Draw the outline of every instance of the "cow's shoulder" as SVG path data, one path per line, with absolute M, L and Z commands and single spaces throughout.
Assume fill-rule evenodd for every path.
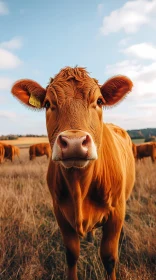
M 112 135 L 115 140 L 116 144 L 119 143 L 120 146 L 120 142 L 125 144 L 131 147 L 132 147 L 132 142 L 130 137 L 128 133 L 122 128 L 118 126 L 111 123 L 106 123 L 106 125 Z

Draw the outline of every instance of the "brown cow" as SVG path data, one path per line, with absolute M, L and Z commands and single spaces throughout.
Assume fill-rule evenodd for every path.
M 101 258 L 107 273 L 107 279 L 116 280 L 115 266 L 118 256 L 118 247 L 119 239 L 125 216 L 125 208 L 126 202 L 133 188 L 135 176 L 135 162 L 132 150 L 132 143 L 128 134 L 123 129 L 115 129 L 111 125 L 103 123 L 102 111 L 102 106 L 112 106 L 123 98 L 132 88 L 132 83 L 126 76 L 119 76 L 111 78 L 100 87 L 96 80 L 90 77 L 84 68 L 72 68 L 68 67 L 61 70 L 50 82 L 46 89 L 42 88 L 39 84 L 31 80 L 21 80 L 16 82 L 12 89 L 12 93 L 25 104 L 31 107 L 42 108 L 46 108 L 46 119 L 48 135 L 52 150 L 52 158 L 49 163 L 47 178 L 49 188 L 52 196 L 54 209 L 57 220 L 62 233 L 63 239 L 66 249 L 66 255 L 68 267 L 68 280 L 77 280 L 77 262 L 80 251 L 80 245 L 79 236 L 83 236 L 95 228 L 101 226 L 103 233 L 100 250 Z
M 17 157 L 19 158 L 20 151 L 18 147 L 16 146 L 11 145 L 7 144 L 1 142 L 2 145 L 4 146 L 5 152 L 4 158 L 9 160 L 13 161 L 15 156 L 19 156 Z
M 137 159 L 137 149 L 136 145 L 132 142 L 132 147 L 134 158 Z
M 156 160 L 156 142 L 150 142 L 148 143 L 144 143 L 136 146 L 137 150 L 137 159 L 140 160 L 145 158 L 146 157 L 151 157 L 152 162 L 154 163 Z
M 45 155 L 48 157 L 46 158 L 50 158 L 51 152 L 51 148 L 49 143 L 38 143 L 40 144 L 35 144 L 30 146 L 29 151 L 29 156 L 30 160 L 32 160 L 37 157 Z
M 13 161 L 14 155 L 14 153 L 13 146 L 8 144 L 2 143 L 4 147 L 5 151 L 5 153 L 4 158 L 9 160 Z
M 13 148 L 13 159 L 16 155 L 19 159 L 20 153 L 20 149 L 16 146 L 12 146 Z
M 4 159 L 5 150 L 3 145 L 1 143 L 0 146 L 0 163 L 2 163 Z

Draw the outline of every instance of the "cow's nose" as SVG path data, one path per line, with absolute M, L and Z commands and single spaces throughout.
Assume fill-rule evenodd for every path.
M 85 135 L 80 137 L 69 137 L 64 135 L 60 135 L 57 140 L 57 143 L 62 152 L 62 155 L 63 159 L 78 158 L 86 158 L 88 154 L 88 150 L 91 144 L 91 139 L 89 135 Z

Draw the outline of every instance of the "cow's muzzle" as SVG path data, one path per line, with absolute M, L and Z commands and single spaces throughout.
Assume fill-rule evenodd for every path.
M 59 134 L 55 141 L 52 154 L 52 160 L 56 161 L 60 161 L 63 165 L 64 167 L 69 168 L 73 167 L 78 168 L 82 168 L 86 166 L 89 162 L 90 160 L 94 160 L 97 159 L 97 154 L 96 147 L 92 138 L 90 134 L 80 130 L 68 130 Z

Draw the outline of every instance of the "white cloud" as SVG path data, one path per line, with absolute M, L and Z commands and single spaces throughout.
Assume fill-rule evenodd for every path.
M 144 103 L 142 104 L 137 104 L 136 106 L 137 108 L 145 110 L 145 109 L 148 110 L 146 109 L 151 110 L 156 110 L 156 102 L 155 104 L 153 103 Z
M 106 66 L 106 73 L 109 75 L 125 75 L 131 78 L 133 78 L 137 75 L 136 74 L 140 73 L 141 69 L 142 69 L 142 65 L 140 64 L 135 60 L 129 61 L 131 60 L 126 60 L 119 62 L 115 64 L 109 65 Z
M 136 97 L 136 98 L 140 97 L 145 98 L 156 98 L 156 80 L 154 80 L 149 83 L 149 82 L 145 80 L 141 80 L 138 79 L 134 80 L 134 89 Z
M 20 49 L 22 45 L 22 39 L 19 37 L 15 37 L 11 39 L 11 40 L 3 42 L 0 43 L 0 48 L 15 49 Z
M 7 15 L 9 12 L 8 8 L 6 4 L 7 3 L 5 3 L 2 1 L 0 1 L 0 15 Z
M 143 104 L 141 104 L 142 108 L 139 107 L 139 103 L 137 106 L 129 106 L 129 110 L 133 112 L 131 115 L 129 111 L 126 113 L 121 110 L 121 108 L 122 106 L 126 108 L 127 110 L 128 106 L 127 104 L 126 106 L 124 101 L 122 104 L 123 105 L 119 105 L 113 109 L 113 108 L 104 112 L 104 121 L 107 123 L 113 123 L 127 130 L 128 129 L 136 129 L 150 127 L 155 127 L 156 121 L 156 111 L 153 105 L 152 111 L 150 107 L 147 107 L 143 109 Z
M 140 28 L 143 25 L 151 22 L 152 18 L 152 16 L 156 15 L 156 0 L 136 0 L 132 1 L 129 1 L 123 5 L 124 6 L 120 8 L 111 12 L 109 16 L 104 17 L 102 26 L 100 30 L 103 35 L 106 35 L 112 32 L 117 32 L 123 29 L 126 33 L 136 33 Z
M 0 77 L 0 91 L 3 90 L 10 90 L 12 83 L 13 85 L 13 80 L 7 77 Z
M 113 65 L 108 65 L 106 68 L 106 73 L 110 75 L 125 75 L 132 79 L 134 85 L 133 92 L 134 94 L 131 95 L 133 99 L 138 100 L 139 100 L 139 97 L 144 98 L 155 98 L 156 100 L 156 78 L 155 80 L 156 74 L 156 63 L 154 63 L 147 65 L 143 65 L 134 60 L 132 61 L 128 60 L 124 60 L 124 61 L 117 63 Z
M 125 54 L 135 56 L 137 58 L 145 59 L 149 59 L 156 60 L 156 47 L 151 44 L 147 43 L 139 43 L 141 44 L 136 44 L 129 47 L 122 51 L 125 53 Z
M 21 64 L 21 60 L 16 56 L 10 52 L 1 48 L 0 51 L 0 69 L 12 69 L 17 67 Z

